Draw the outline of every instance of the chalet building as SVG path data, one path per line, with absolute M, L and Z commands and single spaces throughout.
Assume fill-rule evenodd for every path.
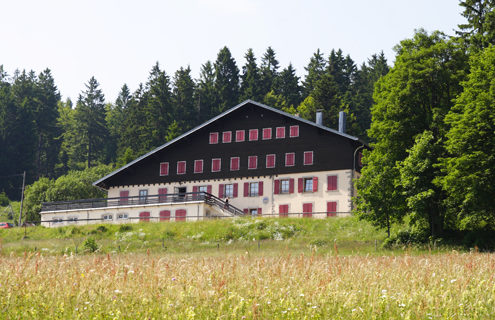
M 177 138 L 142 156 L 95 182 L 94 186 L 108 191 L 108 198 L 43 204 L 42 214 L 42 224 L 48 226 L 109 222 L 189 220 L 238 215 L 323 217 L 350 214 L 352 207 L 351 197 L 355 194 L 352 181 L 360 174 L 360 152 L 365 144 L 356 137 L 344 133 L 343 127 L 344 119 L 340 119 L 339 131 L 322 125 L 320 112 L 315 123 L 253 101 L 247 100 Z

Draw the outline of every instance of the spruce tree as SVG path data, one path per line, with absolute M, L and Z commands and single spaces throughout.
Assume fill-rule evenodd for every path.
M 218 103 L 215 109 L 216 114 L 220 113 L 238 104 L 239 102 L 239 70 L 234 59 L 231 54 L 229 49 L 225 46 L 219 52 L 214 65 L 215 67 L 215 87 L 218 98 Z
M 320 51 L 320 49 L 316 49 L 318 50 L 312 56 L 308 65 L 305 69 L 307 73 L 303 82 L 303 87 L 302 91 L 303 97 L 309 96 L 315 87 L 317 81 L 319 81 L 325 72 L 327 63 L 323 55 Z
M 197 88 L 195 92 L 195 103 L 199 111 L 199 122 L 202 123 L 212 118 L 215 114 L 215 109 L 218 99 L 216 92 L 215 85 L 215 71 L 213 65 L 209 60 L 206 63 L 202 65 L 200 72 L 200 77 L 197 84 Z
M 262 93 L 260 71 L 257 65 L 255 56 L 252 49 L 250 48 L 245 55 L 246 63 L 242 68 L 241 85 L 241 96 L 240 100 L 243 101 L 249 99 L 256 101 L 262 101 L 263 96 Z
M 291 62 L 288 67 L 282 70 L 279 77 L 279 90 L 280 94 L 286 101 L 288 106 L 297 107 L 301 101 L 301 88 L 299 84 L 299 78 L 296 74 L 296 70 L 293 67 Z
M 261 64 L 260 68 L 261 74 L 262 94 L 263 96 L 272 90 L 276 93 L 278 93 L 277 82 L 278 75 L 279 63 L 276 57 L 275 51 L 270 47 L 268 47 L 261 60 Z
M 188 130 L 198 124 L 199 117 L 198 116 L 197 109 L 194 102 L 194 96 L 195 84 L 191 77 L 191 71 L 190 67 L 185 68 L 181 68 L 175 72 L 172 94 L 172 99 L 174 106 L 173 108 L 177 115 L 175 119 L 178 123 L 183 132 Z

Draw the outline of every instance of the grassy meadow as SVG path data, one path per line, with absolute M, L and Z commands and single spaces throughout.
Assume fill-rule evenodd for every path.
M 379 248 L 386 234 L 354 218 L 323 219 L 235 219 L 181 223 L 145 223 L 129 225 L 98 225 L 49 229 L 40 227 L 0 230 L 0 319 L 491 319 L 495 318 L 495 254 L 457 251 L 452 248 L 399 248 L 392 251 Z

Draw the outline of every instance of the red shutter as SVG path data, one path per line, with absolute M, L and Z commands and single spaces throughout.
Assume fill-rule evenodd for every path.
M 164 211 L 160 211 L 160 221 L 166 221 L 170 220 L 170 210 L 162 210 Z
M 193 192 L 198 192 L 199 187 L 197 186 L 193 186 Z
M 289 181 L 289 192 L 290 194 L 294 193 L 294 180 L 292 177 Z
M 313 192 L 317 192 L 318 190 L 318 177 L 313 177 Z
M 243 208 L 243 211 L 245 215 L 249 214 L 249 209 L 245 208 L 244 210 Z
M 119 199 L 119 204 L 124 205 L 128 204 L 129 191 L 120 191 L 120 198 L 122 199 Z
M 262 208 L 258 208 L 258 215 L 262 215 Z
M 167 188 L 159 188 L 158 190 L 159 198 L 159 202 L 166 202 L 167 198 L 166 196 L 167 192 Z
M 279 205 L 279 216 L 282 217 L 288 217 L 288 205 Z
M 263 196 L 263 181 L 260 181 L 258 187 L 259 196 Z
M 249 184 L 250 183 L 246 182 L 244 184 L 244 197 L 248 197 L 249 195 Z
M 219 187 L 219 198 L 223 198 L 224 194 L 224 184 L 220 184 Z
M 139 214 L 140 220 L 140 221 L 144 222 L 148 222 L 150 221 L 149 216 L 150 218 L 150 212 L 142 212 Z
M 303 182 L 304 184 L 303 178 L 298 178 L 298 192 L 301 193 L 302 193 L 304 189 L 303 189 L 304 187 Z
M 175 221 L 184 221 L 186 218 L 186 210 L 184 209 L 177 209 L 175 213 Z
M 327 190 L 332 191 L 338 190 L 337 189 L 337 176 L 335 175 L 331 176 L 328 176 L 327 179 Z
M 312 213 L 313 209 L 312 207 L 312 203 L 304 203 L 303 206 L 303 217 L 312 217 Z
M 233 186 L 233 196 L 234 198 L 238 197 L 238 183 L 234 183 Z
M 327 202 L 327 217 L 336 216 L 337 206 L 337 202 L 333 201 L 329 202 Z
M 280 180 L 275 180 L 274 183 L 274 194 L 279 194 L 280 192 Z
M 212 192 L 212 185 L 208 185 L 207 188 L 207 193 L 211 194 Z

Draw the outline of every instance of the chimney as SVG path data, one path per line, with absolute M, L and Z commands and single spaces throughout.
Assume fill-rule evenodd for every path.
M 345 133 L 346 128 L 345 127 L 346 119 L 346 115 L 344 111 L 340 111 L 339 114 L 339 122 L 338 131 L 342 133 Z
M 321 123 L 323 122 L 322 119 L 323 115 L 322 114 L 322 109 L 321 111 L 320 109 L 316 111 L 316 124 L 320 125 L 324 125 Z

